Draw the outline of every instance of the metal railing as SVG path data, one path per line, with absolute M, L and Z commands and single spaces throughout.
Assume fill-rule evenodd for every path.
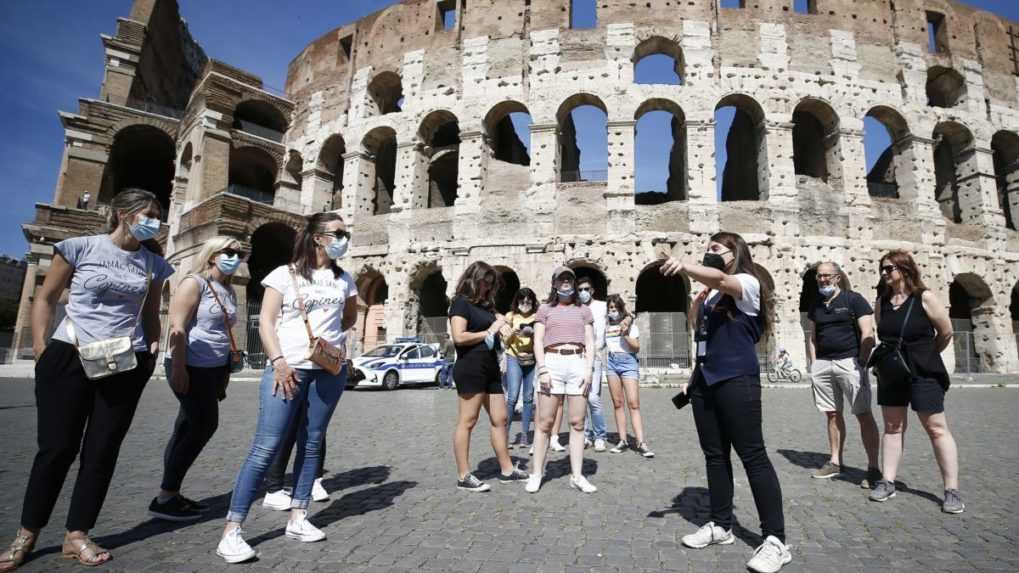
M 583 169 L 579 170 L 562 171 L 560 174 L 560 182 L 607 182 L 607 170 L 591 170 Z
M 441 344 L 448 338 L 447 329 L 447 317 L 442 316 L 436 317 L 421 317 L 419 322 L 418 335 L 419 339 L 425 343 L 432 344 L 436 343 Z
M 955 331 L 953 338 L 953 348 L 955 360 L 955 373 L 978 373 L 982 371 L 978 354 L 975 347 L 973 333 L 968 331 Z
M 247 120 L 239 119 L 235 119 L 234 127 L 241 131 L 279 143 L 283 143 L 284 133 L 252 122 Z
M 638 358 L 643 369 L 668 369 L 675 365 L 681 368 L 691 367 L 691 334 L 688 329 L 686 313 L 646 312 L 638 316 L 641 346 Z
M 265 368 L 266 355 L 264 351 L 259 333 L 259 318 L 261 307 L 261 301 L 248 301 L 247 306 L 247 335 L 245 348 L 247 355 L 248 367 L 256 369 L 261 369 Z
M 270 205 L 274 205 L 275 195 L 274 191 L 267 191 L 239 184 L 231 184 L 227 187 L 226 192 L 258 202 Z

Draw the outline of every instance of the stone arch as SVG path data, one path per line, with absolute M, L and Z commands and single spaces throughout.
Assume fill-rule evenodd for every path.
M 449 110 L 437 110 L 430 113 L 422 120 L 418 132 L 418 138 L 424 145 L 424 151 L 428 164 L 427 193 L 426 207 L 452 207 L 457 199 L 460 146 L 460 129 L 457 117 Z
M 231 147 L 229 158 L 228 185 L 228 192 L 259 202 L 271 205 L 274 201 L 275 195 L 274 188 L 279 168 L 276 158 L 262 148 L 254 146 Z
M 343 155 L 347 152 L 345 140 L 341 134 L 333 134 L 326 139 L 319 153 L 316 165 L 321 177 L 325 179 L 330 186 L 331 199 L 329 209 L 334 210 L 342 208 L 342 196 L 344 169 L 344 162 Z
M 233 117 L 232 128 L 277 142 L 282 142 L 284 134 L 288 128 L 288 122 L 286 114 L 270 103 L 259 99 L 250 99 L 239 102 L 233 111 Z
M 298 232 L 292 225 L 279 221 L 272 221 L 259 225 L 252 233 L 249 240 L 251 249 L 247 264 L 250 278 L 247 285 L 247 300 L 253 302 L 260 302 L 264 293 L 264 288 L 261 283 L 265 276 L 279 266 L 287 264 L 291 261 Z
M 402 80 L 398 73 L 390 71 L 385 71 L 376 75 L 371 81 L 368 86 L 369 106 L 367 116 L 375 116 L 401 112 L 404 100 Z
M 367 351 L 386 342 L 385 309 L 389 294 L 389 287 L 384 275 L 373 267 L 366 267 L 359 272 L 355 279 L 358 290 L 358 324 L 360 351 Z
M 588 181 L 602 181 L 607 179 L 607 153 L 608 117 L 606 104 L 597 96 L 589 93 L 580 93 L 569 96 L 559 107 L 556 115 L 559 133 L 559 180 L 563 182 Z M 593 108 L 601 112 L 598 116 L 599 124 L 592 127 L 592 133 L 604 133 L 605 139 L 606 158 L 604 163 L 599 161 L 593 168 L 583 169 L 581 158 L 582 151 L 578 137 L 574 114 L 578 108 Z M 600 142 L 591 142 L 588 146 L 588 152 L 601 148 Z
M 934 146 L 933 157 L 935 169 L 935 197 L 945 218 L 956 223 L 962 223 L 979 211 L 981 192 L 979 186 L 979 178 L 970 176 L 979 172 L 976 160 L 973 135 L 967 127 L 959 123 L 950 121 L 939 123 L 935 128 L 933 134 Z
M 956 69 L 940 66 L 932 66 L 927 70 L 926 91 L 929 107 L 952 108 L 965 103 L 967 92 L 966 80 Z
M 634 115 L 635 125 L 635 136 L 636 196 L 634 201 L 638 204 L 652 204 L 665 202 L 687 200 L 688 190 L 687 130 L 685 115 L 681 107 L 674 101 L 662 98 L 654 98 L 645 101 L 638 107 Z M 672 142 L 666 161 L 661 165 L 651 165 L 643 163 L 642 154 L 646 152 L 647 144 L 639 141 L 643 129 L 647 129 L 660 140 L 660 135 L 666 131 L 671 135 Z M 644 178 L 650 179 L 650 183 L 645 183 Z
M 530 164 L 529 146 L 530 142 L 530 130 L 529 125 L 533 122 L 532 117 L 527 107 L 518 101 L 508 100 L 498 103 L 489 110 L 483 121 L 486 139 L 492 158 L 498 161 L 525 166 Z M 526 138 L 520 138 L 520 132 L 524 126 L 516 127 L 526 119 Z
M 993 135 L 991 142 L 996 182 L 998 191 L 999 205 L 1003 213 L 1007 228 L 1015 230 L 1019 224 L 1019 136 L 1016 132 L 1008 130 L 1000 130 Z
M 963 373 L 988 371 L 993 363 L 993 349 L 989 347 L 994 334 L 993 314 L 994 310 L 994 298 L 991 290 L 985 281 L 976 273 L 961 273 L 955 276 L 949 288 L 949 315 L 954 333 L 953 342 L 956 372 Z
M 397 138 L 395 130 L 387 126 L 379 126 L 368 132 L 362 140 L 362 145 L 367 155 L 364 173 L 368 179 L 372 201 L 372 214 L 385 214 L 391 211 L 394 201 Z
M 663 82 L 642 81 L 640 72 L 641 62 L 652 56 L 661 56 L 672 60 L 672 70 L 675 74 L 675 81 L 664 82 L 665 85 L 683 85 L 685 76 L 685 64 L 682 49 L 676 40 L 657 35 L 641 41 L 635 48 L 631 59 L 634 67 L 634 79 L 635 83 L 663 84 Z
M 869 109 L 864 120 L 864 139 L 865 149 L 868 159 L 873 158 L 873 164 L 867 175 L 868 194 L 874 197 L 914 199 L 918 196 L 912 170 L 914 155 L 912 136 L 905 118 L 894 107 L 880 105 Z M 883 150 L 872 149 L 874 142 L 887 139 L 887 145 Z M 871 130 L 884 130 L 875 133 Z
M 757 200 L 766 200 L 768 188 L 768 170 L 765 113 L 760 104 L 750 96 L 738 92 L 724 96 L 715 107 L 715 125 L 718 130 L 719 122 L 731 117 L 731 125 L 724 139 L 726 160 L 723 169 L 720 163 L 716 162 L 716 181 L 718 182 L 721 201 Z M 716 156 L 721 154 L 716 148 Z
M 795 108 L 792 115 L 793 131 L 793 158 L 795 174 L 819 179 L 829 184 L 834 189 L 841 190 L 842 186 L 840 148 L 840 123 L 838 115 L 828 103 L 816 98 L 804 98 Z
M 413 294 L 412 304 L 415 303 L 417 320 L 416 331 L 422 340 L 429 343 L 440 342 L 446 338 L 447 329 L 446 324 L 449 305 L 449 300 L 446 294 L 448 286 L 440 265 L 435 260 L 418 264 L 411 273 L 409 283 L 410 289 Z
M 495 306 L 497 311 L 504 314 L 510 311 L 510 307 L 513 298 L 521 286 L 519 277 L 515 270 L 507 266 L 499 265 L 493 267 L 500 275 L 499 289 L 496 294 L 495 299 Z
M 691 286 L 689 280 L 685 275 L 670 277 L 663 276 L 659 270 L 663 261 L 656 261 L 645 266 L 637 276 L 635 288 L 636 299 L 631 311 L 639 315 L 642 339 L 641 353 L 643 364 L 650 367 L 667 367 L 671 364 L 677 364 L 683 367 L 690 366 L 691 348 L 691 338 L 688 320 Z
M 136 123 L 123 128 L 114 135 L 107 162 L 104 169 L 99 194 L 97 200 L 99 204 L 109 204 L 116 195 L 125 188 L 140 188 L 153 192 L 160 202 L 163 220 L 167 219 L 168 215 L 175 171 L 176 147 L 174 140 L 166 131 L 146 123 Z

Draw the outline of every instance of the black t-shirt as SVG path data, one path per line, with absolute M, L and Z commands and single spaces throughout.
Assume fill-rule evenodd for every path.
M 495 315 L 492 311 L 472 303 L 462 296 L 456 296 L 453 300 L 448 313 L 450 318 L 457 316 L 464 318 L 467 322 L 466 331 L 474 333 L 486 331 L 495 321 Z M 479 364 L 483 362 L 493 361 L 497 362 L 496 349 L 488 350 L 483 340 L 474 345 L 467 346 L 455 345 L 457 362 L 465 366 L 475 363 Z
M 858 293 L 850 291 L 840 291 L 828 305 L 819 298 L 815 305 L 808 313 L 808 318 L 814 322 L 816 337 L 816 355 L 818 359 L 835 360 L 859 356 L 859 340 L 856 322 L 863 316 L 872 315 L 873 311 L 868 302 Z

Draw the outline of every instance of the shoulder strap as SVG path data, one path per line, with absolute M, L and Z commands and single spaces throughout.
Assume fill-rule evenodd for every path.
M 238 350 L 236 343 L 230 324 L 229 325 L 227 310 L 220 300 L 216 292 L 212 281 L 206 275 L 204 278 L 211 292 L 214 299 L 221 309 L 223 318 L 223 322 L 231 344 L 231 350 L 235 352 Z
M 298 304 L 298 307 L 303 319 L 309 339 L 309 341 L 314 340 L 314 337 L 306 311 L 302 294 L 299 289 L 296 271 L 293 265 L 288 265 L 288 269 L 295 292 Z
M 911 296 L 909 305 L 907 308 L 907 312 L 904 318 L 902 326 L 899 333 L 898 342 L 900 346 L 903 344 L 903 338 L 905 330 L 915 302 L 915 297 Z

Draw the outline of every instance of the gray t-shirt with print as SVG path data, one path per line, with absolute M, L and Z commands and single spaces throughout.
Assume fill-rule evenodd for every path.
M 188 325 L 187 365 L 195 367 L 208 368 L 227 365 L 229 351 L 231 350 L 230 339 L 223 318 L 223 308 L 226 309 L 228 321 L 231 327 L 235 324 L 237 315 L 236 296 L 232 289 L 214 280 L 206 280 L 202 275 L 188 275 L 198 283 L 200 291 L 199 303 L 194 317 Z M 210 282 L 220 303 L 224 306 L 221 307 L 209 286 Z
M 141 352 L 147 349 L 140 314 L 149 286 L 145 279 L 150 272 L 153 280 L 163 281 L 175 271 L 164 258 L 142 247 L 135 251 L 127 251 L 114 244 L 108 235 L 95 235 L 64 240 L 55 245 L 55 249 L 74 268 L 64 320 L 57 326 L 52 338 L 74 344 L 67 331 L 67 324 L 72 320 L 79 345 L 120 336 L 132 336 L 134 349 Z

